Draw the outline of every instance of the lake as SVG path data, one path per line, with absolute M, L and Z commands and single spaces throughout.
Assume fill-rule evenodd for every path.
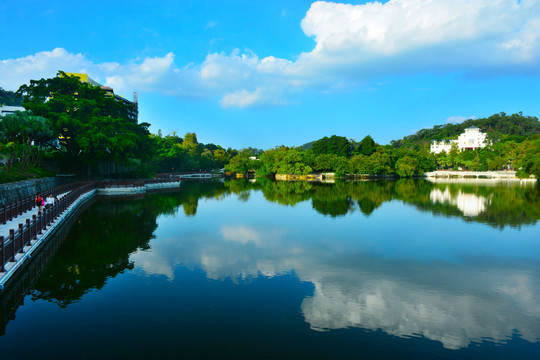
M 263 179 L 255 181 L 183 181 L 181 190 L 126 199 L 98 199 L 92 202 L 56 241 L 61 246 L 43 251 L 47 258 L 35 260 L 37 265 L 0 297 L 3 321 L 0 342 L 2 357 L 66 359 L 70 358 L 303 359 L 417 359 L 540 358 L 540 189 L 537 185 L 476 180 L 470 182 L 411 180 L 317 184 L 302 182 L 277 182 Z

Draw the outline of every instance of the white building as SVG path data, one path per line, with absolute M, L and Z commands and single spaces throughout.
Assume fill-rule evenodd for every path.
M 0 106 L 0 117 L 2 117 L 6 115 L 14 114 L 16 110 L 17 111 L 25 111 L 25 108 L 20 106 Z
M 452 149 L 452 145 L 456 144 L 458 151 L 469 150 L 474 150 L 478 148 L 482 148 L 487 145 L 486 140 L 486 134 L 481 132 L 479 128 L 473 126 L 466 129 L 465 128 L 465 132 L 458 136 L 458 140 L 450 140 L 434 141 L 431 143 L 430 150 L 433 153 L 439 153 L 443 151 L 448 152 Z
M 451 150 L 453 142 L 457 144 L 457 140 L 443 140 L 441 141 L 432 141 L 430 148 L 430 152 L 432 153 L 436 153 L 437 154 L 443 151 L 447 153 Z

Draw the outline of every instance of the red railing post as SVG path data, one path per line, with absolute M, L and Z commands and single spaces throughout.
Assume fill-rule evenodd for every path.
M 15 231 L 14 229 L 10 229 L 9 232 L 10 232 L 11 242 L 11 256 L 10 261 L 14 262 L 15 260 Z
M 43 225 L 42 216 L 40 211 L 38 211 L 37 220 L 37 228 L 38 234 L 42 234 Z
M 37 240 L 37 223 L 36 219 L 37 219 L 36 215 L 32 215 L 32 225 L 33 231 L 31 233 L 31 238 L 35 240 L 36 238 Z
M 19 232 L 20 246 L 19 253 L 23 253 L 24 252 L 23 235 L 24 235 L 23 232 L 24 228 L 23 224 L 19 224 Z
M 4 236 L 0 236 L 0 250 L 1 254 L 0 259 L 0 272 L 4 272 L 5 270 L 5 263 L 4 248 L 5 250 L 4 243 Z
M 26 235 L 25 244 L 30 245 L 32 237 L 31 236 L 31 224 L 30 219 L 26 219 L 26 229 L 25 233 Z
M 43 230 L 47 230 L 47 225 L 48 227 L 47 220 L 47 216 L 46 216 L 47 214 L 45 209 L 44 208 L 41 216 L 42 220 L 42 228 Z

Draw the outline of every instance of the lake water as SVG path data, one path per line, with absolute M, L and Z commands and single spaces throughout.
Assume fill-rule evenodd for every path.
M 321 184 L 263 181 L 183 182 L 181 191 L 148 195 L 141 199 L 98 200 L 81 214 L 40 276 L 19 281 L 22 285 L 0 296 L 4 321 L 0 340 L 1 358 L 85 358 L 332 359 L 417 359 L 540 358 L 540 192 L 538 186 L 474 181 L 467 183 L 433 183 L 422 180 Z

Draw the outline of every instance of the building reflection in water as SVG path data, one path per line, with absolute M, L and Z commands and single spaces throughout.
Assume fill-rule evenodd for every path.
M 456 193 L 451 193 L 448 187 L 443 191 L 438 188 L 433 189 L 430 194 L 430 198 L 433 203 L 447 203 L 456 206 L 462 212 L 464 216 L 472 217 L 477 216 L 486 210 L 486 206 L 489 204 L 489 200 L 485 197 L 474 194 L 466 193 L 460 190 Z

